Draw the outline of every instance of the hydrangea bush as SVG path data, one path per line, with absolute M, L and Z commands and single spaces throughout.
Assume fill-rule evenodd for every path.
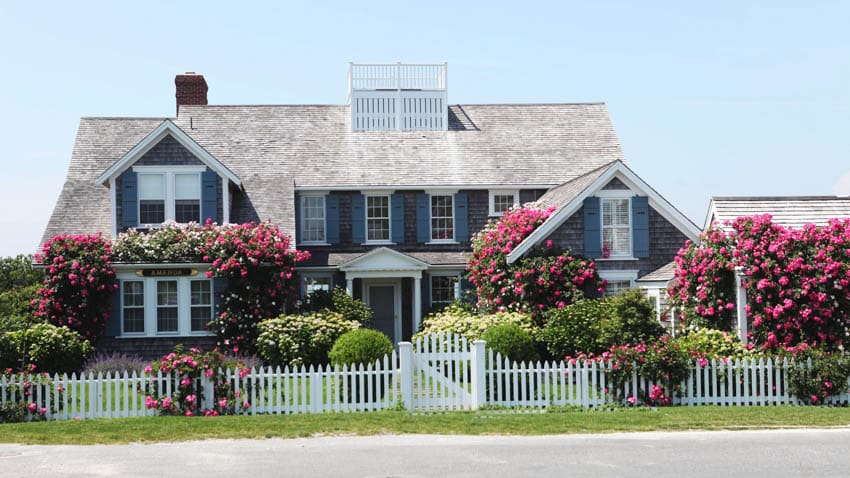
M 476 288 L 479 309 L 486 312 L 504 311 L 525 312 L 537 318 L 542 310 L 552 307 L 562 308 L 590 294 L 601 293 L 603 285 L 596 272 L 594 262 L 571 254 L 567 251 L 558 252 L 553 249 L 551 241 L 512 264 L 508 264 L 507 257 L 515 248 L 550 216 L 554 208 L 544 210 L 526 207 L 507 210 L 498 221 L 492 221 L 481 231 L 474 236 L 472 242 L 473 252 L 467 266 L 470 281 Z
M 793 346 L 801 343 L 835 349 L 845 342 L 850 321 L 850 219 L 832 220 L 825 226 L 807 225 L 801 229 L 786 228 L 772 222 L 769 215 L 739 218 L 728 224 L 732 231 L 726 232 L 715 226 L 702 235 L 699 244 L 689 243 L 678 253 L 675 277 L 668 291 L 671 303 L 685 311 L 685 319 L 690 323 L 728 329 L 735 312 L 734 267 L 742 267 L 747 277 L 744 284 L 747 290 L 747 314 L 753 326 L 749 336 L 755 344 L 771 349 Z
M 439 312 L 428 316 L 423 320 L 421 331 L 413 336 L 414 341 L 429 334 L 443 332 L 451 332 L 464 337 L 469 341 L 481 339 L 486 331 L 492 327 L 504 324 L 515 324 L 533 337 L 537 337 L 539 332 L 530 315 L 517 312 L 500 312 L 482 315 L 465 310 L 456 304 L 451 304 Z
M 41 253 L 36 256 L 36 260 L 44 264 L 47 272 L 42 286 L 36 293 L 36 299 L 32 300 L 35 308 L 34 316 L 58 326 L 66 326 L 92 342 L 101 335 L 109 318 L 111 300 L 117 286 L 111 266 L 111 251 L 109 242 L 100 236 L 77 236 L 61 235 L 55 237 L 44 245 Z

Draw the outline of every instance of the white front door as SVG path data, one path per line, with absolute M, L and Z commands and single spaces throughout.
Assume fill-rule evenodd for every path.
M 387 335 L 394 344 L 400 340 L 401 334 L 401 313 L 400 284 L 397 282 L 370 282 L 366 284 L 366 303 L 372 310 L 374 315 L 371 323 L 371 327 L 382 332 Z

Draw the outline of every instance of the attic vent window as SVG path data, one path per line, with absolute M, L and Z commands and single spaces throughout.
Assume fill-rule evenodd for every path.
M 348 100 L 351 112 L 351 126 L 353 131 L 446 131 L 448 126 L 448 114 L 446 80 L 446 64 L 352 64 L 349 69 L 348 80 Z

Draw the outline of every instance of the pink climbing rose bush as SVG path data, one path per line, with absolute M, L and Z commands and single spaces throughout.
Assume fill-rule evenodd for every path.
M 784 227 L 774 223 L 769 215 L 739 218 L 727 224 L 729 232 L 715 225 L 700 237 L 700 243 L 687 243 L 675 259 L 677 265 L 674 278 L 668 290 L 671 303 L 684 311 L 686 322 L 729 330 L 735 313 L 734 269 L 740 266 L 747 277 L 744 283 L 747 293 L 747 315 L 752 324 L 750 339 L 755 344 L 771 350 L 801 344 L 836 349 L 845 342 L 850 321 L 850 219 L 834 219 L 824 226 L 807 225 L 798 229 Z
M 199 262 L 211 264 L 206 276 L 227 279 L 226 288 L 220 292 L 217 314 L 208 327 L 218 335 L 219 346 L 235 353 L 254 353 L 258 333 L 257 324 L 267 318 L 276 317 L 293 306 L 298 296 L 295 264 L 310 257 L 308 252 L 290 249 L 290 238 L 275 225 L 269 222 L 237 224 L 220 226 L 208 221 L 205 225 L 193 224 L 184 225 L 168 222 L 159 228 L 146 232 L 132 230 L 121 235 L 115 246 L 115 260 L 122 262 Z
M 100 235 L 86 235 L 82 236 L 60 235 L 45 243 L 40 254 L 35 255 L 36 261 L 42 263 L 46 270 L 45 278 L 32 303 L 35 310 L 34 315 L 57 326 L 66 326 L 90 341 L 94 342 L 102 333 L 109 318 L 111 300 L 117 286 L 111 266 L 111 254 L 110 243 Z
M 506 258 L 514 249 L 552 214 L 554 208 L 544 210 L 536 208 L 525 207 L 507 210 L 498 221 L 492 221 L 481 231 L 474 236 L 472 242 L 473 252 L 467 266 L 470 282 L 476 287 L 477 305 L 483 312 L 525 312 L 538 319 L 544 309 L 555 307 L 562 308 L 590 294 L 601 292 L 604 285 L 596 272 L 594 262 L 565 251 L 556 252 L 550 239 L 541 247 L 510 265 Z

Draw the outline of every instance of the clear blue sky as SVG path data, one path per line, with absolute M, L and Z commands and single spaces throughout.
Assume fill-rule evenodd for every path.
M 194 70 L 207 76 L 212 104 L 344 103 L 347 62 L 449 62 L 449 102 L 465 103 L 606 101 L 629 166 L 701 226 L 711 195 L 832 194 L 837 187 L 848 194 L 850 162 L 850 2 L 654 2 L 614 1 L 560 2 L 380 2 L 140 2 L 4 2 L 0 3 L 0 196 L 2 203 L 0 256 L 34 251 L 61 189 L 80 116 L 165 116 L 174 114 L 174 74 Z

